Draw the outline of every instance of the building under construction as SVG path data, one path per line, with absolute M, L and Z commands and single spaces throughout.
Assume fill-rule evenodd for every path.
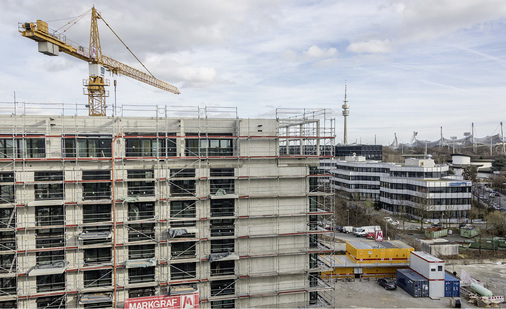
M 178 110 L 158 107 L 148 116 L 133 110 L 107 117 L 78 116 L 77 109 L 64 108 L 50 116 L 29 114 L 42 111 L 27 104 L 12 103 L 1 108 L 0 125 L 0 308 L 83 308 L 122 307 L 140 297 L 197 295 L 201 308 L 333 306 L 333 289 L 318 277 L 326 268 L 321 257 L 333 251 L 319 243 L 319 235 L 331 232 L 321 228 L 320 223 L 329 221 L 333 194 L 320 179 L 331 176 L 319 173 L 319 160 L 333 153 L 322 153 L 320 149 L 332 149 L 335 134 L 333 124 L 325 110 L 306 110 L 296 117 L 287 110 L 277 110 L 276 119 L 239 119 L 234 108 L 231 117 L 213 118 L 212 110 L 195 108 L 194 115 Z

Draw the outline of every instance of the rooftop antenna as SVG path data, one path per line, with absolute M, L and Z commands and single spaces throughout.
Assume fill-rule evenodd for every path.
M 440 141 L 439 146 L 440 150 L 442 148 L 443 140 L 443 128 L 441 125 L 440 130 Z
M 347 85 L 345 80 L 345 90 L 344 103 L 342 106 L 342 114 L 344 117 L 344 145 L 347 145 L 347 117 L 349 114 L 349 107 L 347 99 Z
M 474 124 L 473 122 L 472 125 L 472 141 L 473 153 L 477 153 L 476 152 L 475 137 Z
M 502 148 L 503 154 L 506 153 L 505 148 L 504 134 L 503 129 L 503 122 L 500 122 L 501 130 L 501 136 Z

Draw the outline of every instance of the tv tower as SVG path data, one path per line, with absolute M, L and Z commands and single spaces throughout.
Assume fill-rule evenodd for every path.
M 347 93 L 346 95 L 347 90 L 347 86 L 345 82 L 345 92 L 344 103 L 342 106 L 342 114 L 344 117 L 344 145 L 347 145 L 347 117 L 349 114 L 349 107 L 347 99 Z

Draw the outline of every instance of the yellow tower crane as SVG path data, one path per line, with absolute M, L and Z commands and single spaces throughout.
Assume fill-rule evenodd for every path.
M 169 92 L 176 94 L 180 94 L 178 88 L 156 78 L 144 67 L 150 74 L 145 73 L 102 54 L 98 28 L 98 20 L 102 19 L 111 30 L 117 36 L 97 10 L 93 6 L 92 10 L 89 49 L 79 45 L 67 39 L 65 35 L 49 28 L 46 22 L 39 20 L 35 23 L 32 22 L 20 23 L 18 29 L 22 36 L 26 37 L 38 42 L 38 51 L 50 56 L 57 56 L 62 52 L 88 62 L 89 64 L 89 78 L 85 83 L 85 95 L 88 95 L 88 106 L 90 116 L 106 116 L 106 107 L 105 98 L 109 95 L 104 86 L 109 86 L 109 81 L 104 78 L 106 69 L 114 74 L 121 74 Z

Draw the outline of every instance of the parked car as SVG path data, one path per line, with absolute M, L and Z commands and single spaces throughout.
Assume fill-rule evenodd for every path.
M 395 290 L 397 287 L 396 282 L 393 280 L 391 279 L 382 278 L 378 279 L 377 283 L 385 289 L 388 290 Z
M 345 233 L 349 233 L 353 232 L 353 227 L 351 226 L 343 226 L 341 232 Z
M 366 238 L 370 239 L 374 239 L 375 238 L 375 234 L 374 232 L 370 232 L 366 234 Z
M 395 225 L 393 226 L 399 225 L 400 222 L 397 220 L 394 220 L 390 221 L 390 224 Z
M 354 229 L 353 234 L 357 237 L 365 237 L 367 233 L 365 229 L 361 228 L 357 228 L 359 229 Z
M 335 226 L 334 229 L 336 232 L 342 232 L 342 226 Z

